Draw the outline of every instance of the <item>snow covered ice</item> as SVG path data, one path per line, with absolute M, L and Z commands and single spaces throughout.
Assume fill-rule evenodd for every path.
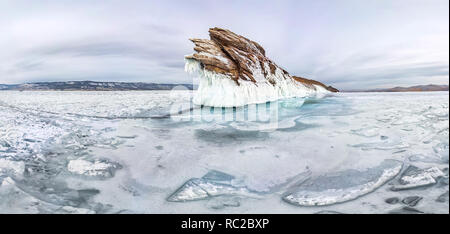
M 168 199 L 168 201 L 186 201 L 199 200 L 211 197 L 221 196 L 228 195 L 239 195 L 244 196 L 255 197 L 258 195 L 250 191 L 245 187 L 233 184 L 234 177 L 231 175 L 216 171 L 209 171 L 206 175 L 199 179 L 192 179 L 187 182 L 178 190 L 172 195 Z
M 336 93 L 317 96 L 294 97 L 271 102 L 234 108 L 200 108 L 193 104 L 194 94 L 190 91 L 173 91 L 121 92 L 28 92 L 0 91 L 0 213 L 449 213 L 448 194 L 449 92 L 393 93 Z M 331 178 L 334 186 L 323 181 Z M 391 197 L 398 202 L 386 203 Z
M 371 192 L 388 181 L 396 176 L 400 171 L 402 167 L 402 163 L 394 160 L 387 160 L 382 162 L 379 166 L 362 171 L 357 171 L 352 169 L 328 175 L 321 176 L 293 188 L 293 192 L 290 192 L 282 198 L 289 203 L 304 206 L 317 206 L 328 205 L 348 201 Z

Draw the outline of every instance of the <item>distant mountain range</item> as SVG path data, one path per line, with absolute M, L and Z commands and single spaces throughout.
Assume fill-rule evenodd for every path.
M 65 82 L 42 82 L 8 85 L 4 84 L 0 84 L 0 90 L 38 91 L 112 91 L 134 91 L 157 90 L 172 90 L 174 87 L 181 86 L 189 90 L 197 89 L 197 85 L 187 84 L 161 84 L 153 83 L 131 82 L 106 82 L 84 81 L 69 81 Z M 359 90 L 343 91 L 346 92 L 410 92 L 433 91 L 449 91 L 449 85 L 437 85 L 431 84 L 429 85 L 422 85 L 407 87 L 399 87 L 380 89 Z
M 349 92 L 416 92 L 435 91 L 449 91 L 449 85 L 438 85 L 430 84 L 428 85 L 420 85 L 408 87 L 396 87 L 392 88 L 376 89 L 364 90 L 360 90 L 346 91 Z
M 158 84 L 154 83 L 128 82 L 106 82 L 84 81 L 69 81 L 67 82 L 41 82 L 20 84 L 10 85 L 0 84 L 0 90 L 8 90 L 31 91 L 46 91 L 44 90 L 53 91 L 128 91 L 151 90 L 170 90 L 178 86 L 183 86 L 192 91 L 195 87 L 191 84 Z

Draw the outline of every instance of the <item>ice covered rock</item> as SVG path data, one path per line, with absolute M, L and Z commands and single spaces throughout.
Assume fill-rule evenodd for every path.
M 258 195 L 248 189 L 244 186 L 240 185 L 234 183 L 235 177 L 231 175 L 221 172 L 213 170 L 209 172 L 201 178 L 194 178 L 189 180 L 176 191 L 166 199 L 169 201 L 174 202 L 178 202 L 200 200 L 209 198 L 214 197 L 228 195 L 234 195 L 252 197 L 257 197 Z
M 78 159 L 74 160 L 70 160 L 67 167 L 68 171 L 74 174 L 85 175 L 83 176 L 97 177 L 108 178 L 114 176 L 116 170 L 122 168 L 120 164 L 107 161 L 108 160 L 100 160 L 90 161 L 82 159 Z
M 391 187 L 391 190 L 396 191 L 401 190 L 405 190 L 410 189 L 436 184 L 436 180 L 437 178 L 445 175 L 440 169 L 436 167 L 432 167 L 427 169 L 421 169 L 414 166 L 409 166 L 402 174 L 396 184 Z
M 361 171 L 352 169 L 326 175 L 319 176 L 290 189 L 290 192 L 284 195 L 283 200 L 293 205 L 306 206 L 318 206 L 335 204 L 355 199 L 373 191 L 396 176 L 401 170 L 402 166 L 402 162 L 395 160 L 385 160 L 378 166 Z
M 210 28 L 209 33 L 211 39 L 190 39 L 195 45 L 194 49 L 196 53 L 185 57 L 186 61 L 185 70 L 190 73 L 199 74 L 200 79 L 199 87 L 193 100 L 195 104 L 208 106 L 227 107 L 239 106 L 256 103 L 263 103 L 283 98 L 296 97 L 303 97 L 313 95 L 320 93 L 337 92 L 338 90 L 330 86 L 326 86 L 320 82 L 304 78 L 292 76 L 286 71 L 265 56 L 265 51 L 259 44 L 244 37 L 227 30 L 219 28 Z

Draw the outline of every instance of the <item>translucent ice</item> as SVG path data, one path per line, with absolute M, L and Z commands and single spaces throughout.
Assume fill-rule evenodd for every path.
M 257 194 L 250 191 L 245 187 L 240 185 L 235 185 L 233 182 L 234 178 L 235 177 L 218 171 L 211 171 L 201 178 L 200 179 L 196 178 L 191 179 L 188 181 L 170 196 L 167 200 L 173 202 L 189 201 L 200 200 L 213 197 L 227 195 L 236 195 L 253 197 L 257 197 Z
M 426 169 L 421 169 L 414 166 L 409 166 L 402 174 L 398 181 L 398 184 L 392 186 L 391 189 L 393 191 L 410 189 L 420 187 L 431 185 L 436 183 L 436 178 L 446 175 L 437 167 L 433 167 Z
M 412 207 L 417 205 L 423 198 L 424 197 L 414 196 L 409 196 L 411 197 L 407 197 L 402 200 L 402 204 L 403 203 L 407 205 Z
M 446 191 L 446 192 L 440 195 L 436 200 L 437 202 L 444 203 L 449 201 L 449 191 Z
M 411 207 L 407 206 L 404 207 L 398 208 L 397 208 L 389 212 L 389 214 L 422 214 L 425 213 L 421 211 Z
M 348 170 L 326 175 L 320 176 L 297 186 L 289 193 L 284 196 L 283 200 L 293 205 L 308 206 L 318 206 L 335 204 L 351 200 L 373 191 L 397 175 L 400 171 L 402 167 L 402 163 L 400 161 L 392 160 L 385 160 L 380 165 L 363 171 L 353 170 Z
M 76 214 L 93 214 L 97 213 L 95 211 L 84 208 L 79 208 L 68 206 L 64 206 L 57 210 L 58 213 Z
M 104 177 L 106 178 L 114 176 L 114 174 L 116 170 L 121 168 L 121 166 L 120 165 L 116 163 L 112 163 L 106 160 L 101 160 L 89 161 L 81 159 L 76 159 L 78 160 L 73 160 L 69 161 L 67 168 L 71 173 L 88 176 L 97 177 Z

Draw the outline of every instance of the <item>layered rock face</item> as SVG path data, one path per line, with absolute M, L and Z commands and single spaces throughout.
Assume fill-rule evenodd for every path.
M 326 86 L 320 82 L 299 77 L 292 76 L 286 71 L 278 66 L 265 55 L 265 51 L 261 45 L 242 36 L 236 34 L 228 30 L 217 28 L 210 28 L 209 33 L 211 39 L 190 39 L 195 45 L 194 49 L 196 53 L 185 57 L 186 61 L 186 72 L 200 74 L 200 81 L 198 90 L 194 98 L 194 103 L 200 105 L 222 107 L 231 107 L 277 100 L 282 98 L 297 97 L 302 97 L 331 92 L 336 92 L 338 91 L 330 86 Z

